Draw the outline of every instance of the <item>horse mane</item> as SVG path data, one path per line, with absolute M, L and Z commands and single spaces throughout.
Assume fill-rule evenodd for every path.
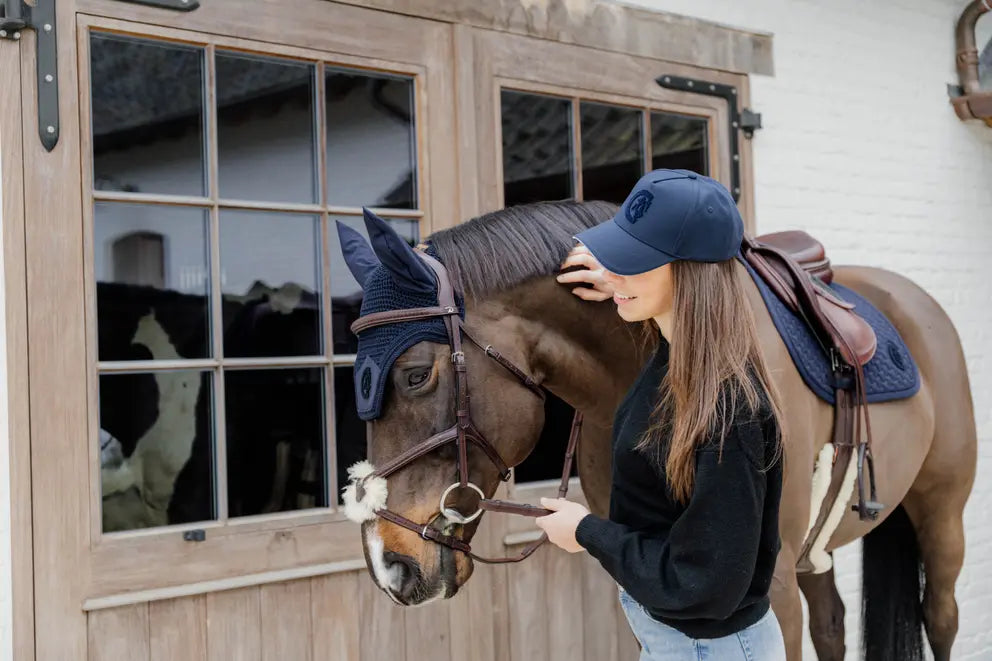
M 531 279 L 557 273 L 561 263 L 575 244 L 573 236 L 610 218 L 616 213 L 617 207 L 609 202 L 565 200 L 524 204 L 486 213 L 457 226 L 435 232 L 424 242 L 430 245 L 449 272 L 453 285 L 466 299 L 477 300 L 495 292 L 504 291 Z

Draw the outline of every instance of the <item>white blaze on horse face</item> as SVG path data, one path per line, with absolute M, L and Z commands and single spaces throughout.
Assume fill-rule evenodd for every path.
M 377 531 L 375 525 L 365 525 L 363 529 L 368 556 L 373 570 L 373 575 L 377 585 L 387 593 L 394 602 L 400 603 L 394 595 L 399 592 L 402 576 L 400 568 L 387 568 L 384 558 L 384 544 Z

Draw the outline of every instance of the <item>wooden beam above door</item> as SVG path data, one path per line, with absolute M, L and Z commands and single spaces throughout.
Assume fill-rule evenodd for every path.
M 772 35 L 744 30 L 675 14 L 633 7 L 603 0 L 495 0 L 483 2 L 476 0 L 334 0 L 338 2 L 485 29 L 508 32 L 622 53 L 665 60 L 737 73 L 773 75 Z

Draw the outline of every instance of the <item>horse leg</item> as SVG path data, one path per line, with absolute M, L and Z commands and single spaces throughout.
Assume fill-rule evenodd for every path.
M 846 653 L 844 619 L 845 607 L 836 586 L 834 571 L 832 567 L 829 571 L 817 574 L 803 574 L 798 576 L 798 583 L 808 604 L 810 621 L 809 626 L 810 635 L 819 661 L 843 661 Z
M 772 609 L 778 620 L 783 634 L 788 661 L 802 661 L 802 607 L 799 587 L 795 570 L 795 555 L 783 546 L 778 556 L 775 571 L 769 593 Z
M 949 661 L 951 657 L 951 648 L 958 630 L 958 608 L 955 596 L 955 584 L 964 561 L 963 497 L 955 497 L 954 491 L 960 491 L 960 486 L 946 485 L 946 492 L 909 493 L 903 503 L 912 524 L 916 532 L 926 578 L 923 599 L 923 618 L 926 632 L 935 661 Z M 963 496 L 968 496 L 965 489 Z

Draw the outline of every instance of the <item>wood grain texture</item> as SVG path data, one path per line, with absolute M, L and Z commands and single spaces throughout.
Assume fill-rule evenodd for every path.
M 12 612 L 16 614 L 11 632 L 13 656 L 17 659 L 34 659 L 34 626 L 33 563 L 31 505 L 30 411 L 29 404 L 27 303 L 24 234 L 23 147 L 20 89 L 23 85 L 18 44 L 4 40 L 0 45 L 0 80 L 5 81 L 8 93 L 0 94 L 0 194 L 0 230 L 2 234 L 2 257 L 5 336 L 0 338 L 5 345 L 5 382 L 2 396 L 6 398 L 6 444 L 0 444 L 0 451 L 7 451 L 9 475 L 0 475 L 9 484 L 10 518 Z
M 311 604 L 312 658 L 316 661 L 353 661 L 359 658 L 359 637 L 360 625 L 358 603 L 358 585 L 360 581 L 371 581 L 365 570 L 328 575 L 311 579 Z
M 119 661 L 123 659 L 130 661 L 150 661 L 149 632 L 149 614 L 147 604 L 139 604 L 95 612 L 90 614 L 87 621 L 88 635 L 88 650 L 87 661 Z
M 580 626 L 583 621 L 584 605 L 581 556 L 568 553 L 556 547 L 547 548 L 546 571 L 546 601 L 547 627 L 549 643 L 548 661 L 574 661 L 584 659 L 584 636 Z M 601 633 L 602 627 L 598 626 L 597 631 Z
M 547 611 L 548 607 L 547 572 L 550 549 L 546 546 L 536 552 L 527 560 L 513 567 L 508 573 L 509 595 L 510 645 L 512 661 L 521 661 L 525 659 L 548 659 L 550 654 Z M 507 548 L 509 552 L 518 552 L 520 548 Z
M 262 661 L 261 643 L 261 629 L 260 588 L 252 587 L 215 593 L 206 596 L 208 658 L 212 661 Z
M 359 653 L 358 661 L 380 661 L 405 658 L 405 629 L 403 619 L 403 611 L 384 594 L 367 575 L 364 580 L 359 580 L 356 603 L 361 623 Z
M 451 649 L 450 618 L 451 601 L 435 601 L 419 608 L 408 608 L 403 611 L 405 630 L 405 659 L 411 660 L 420 659 L 429 659 L 433 661 L 452 661 Z
M 584 661 L 619 661 L 618 636 L 618 624 L 615 617 L 618 596 L 617 585 L 596 559 L 587 553 L 583 553 L 581 559 L 582 611 L 584 650 Z
M 150 652 L 150 661 L 207 661 L 207 623 L 206 596 L 198 596 L 152 602 L 148 604 Z
M 87 404 L 86 388 L 89 353 L 84 334 L 81 200 L 78 98 L 75 0 L 60 1 L 56 21 L 60 129 L 58 145 L 47 153 L 39 140 L 36 82 L 35 33 L 25 30 L 20 49 L 22 80 L 20 92 L 24 181 L 25 249 L 29 362 L 30 435 L 32 486 L 36 657 L 40 660 L 86 659 L 89 627 L 85 613 L 80 609 L 89 572 L 87 564 L 90 541 L 90 445 L 85 442 L 91 411 Z M 103 630 L 105 619 L 96 620 L 97 632 Z M 147 633 L 143 655 L 147 658 Z
M 259 588 L 260 596 L 261 641 L 263 661 L 285 661 L 289 659 L 296 661 L 310 661 L 312 652 L 311 633 L 311 585 L 309 579 L 264 585 Z

